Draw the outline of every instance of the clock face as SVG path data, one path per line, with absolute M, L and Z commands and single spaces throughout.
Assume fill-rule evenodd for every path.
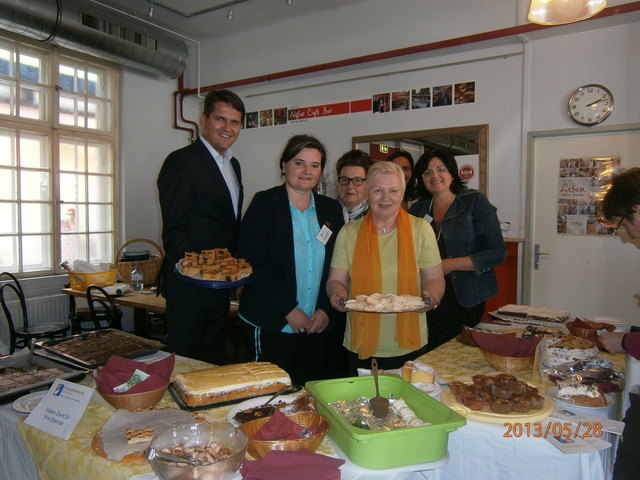
M 593 84 L 578 88 L 571 96 L 568 103 L 568 112 L 572 120 L 582 125 L 595 125 L 600 123 L 606 119 L 611 113 L 614 107 L 614 101 L 613 96 L 607 88 L 601 85 Z

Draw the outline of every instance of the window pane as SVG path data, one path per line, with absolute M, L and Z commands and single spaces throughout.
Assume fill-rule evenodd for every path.
M 85 175 L 80 174 L 60 173 L 60 198 L 63 203 L 73 202 L 82 202 L 86 201 L 85 182 Z
M 110 119 L 109 110 L 110 106 L 109 102 L 92 99 L 87 102 L 87 127 L 92 129 L 105 130 L 109 130 L 109 117 Z
M 28 118 L 40 120 L 44 120 L 46 113 L 45 91 L 43 88 L 33 87 L 29 87 L 22 85 L 20 88 L 20 110 L 19 117 Z
M 60 168 L 62 171 L 83 172 L 85 171 L 85 160 L 84 147 L 83 143 L 75 142 L 70 139 L 61 139 L 59 148 L 60 156 Z
M 65 65 L 59 64 L 59 70 L 58 85 L 66 91 L 72 92 L 77 91 L 77 85 L 75 75 L 75 68 Z
M 36 136 L 22 135 L 20 138 L 20 164 L 22 167 L 35 168 L 49 168 L 49 156 L 48 154 L 49 148 L 48 137 Z
M 6 130 L 0 129 L 0 165 L 9 166 L 15 166 L 15 136 L 13 131 Z
M 59 99 L 59 120 L 60 124 L 84 127 L 85 125 L 85 102 L 79 97 L 74 97 L 67 95 L 61 93 Z
M 109 205 L 89 205 L 89 232 L 104 231 L 108 231 L 112 229 L 112 207 Z
M 24 200 L 50 200 L 49 172 L 27 171 L 22 171 L 20 176 L 21 180 L 21 198 Z
M 71 232 L 86 232 L 86 224 L 85 220 L 86 216 L 86 205 L 72 204 L 65 203 L 60 205 L 60 229 L 62 233 Z
M 67 234 L 61 236 L 61 261 L 67 260 L 70 261 L 77 259 L 87 260 L 87 236 L 84 234 Z
M 21 80 L 23 80 L 40 83 L 44 83 L 42 76 L 43 69 L 43 65 L 41 64 L 41 60 L 38 56 L 21 53 L 19 57 L 19 71 Z
M 0 82 L 0 114 L 9 115 L 15 115 L 15 82 L 2 79 Z
M 29 271 L 48 270 L 52 268 L 52 263 L 50 250 L 51 238 L 49 235 L 22 236 L 23 262 L 23 271 L 27 272 Z
M 51 233 L 51 219 L 50 204 L 23 203 L 21 207 L 22 215 L 21 214 L 22 233 Z
M 88 200 L 91 202 L 112 202 L 112 178 L 104 176 L 89 175 L 88 180 Z
M 112 166 L 111 146 L 108 144 L 89 144 L 87 148 L 88 164 L 88 171 L 94 173 L 111 174 L 113 165 Z
M 18 262 L 19 255 L 18 254 L 18 236 L 11 236 L 9 237 L 0 237 L 0 269 L 3 271 L 18 271 L 19 267 Z
M 0 42 L 1 47 L 0 48 L 0 75 L 4 75 L 12 77 L 15 77 L 15 57 L 12 46 L 7 45 L 5 42 Z
M 89 234 L 89 263 L 112 262 L 113 260 L 113 253 L 114 251 L 112 241 L 112 236 L 109 232 L 104 234 Z
M 4 203 L 0 203 L 0 234 L 14 234 L 18 232 L 17 227 L 18 223 L 17 214 L 17 204 L 13 203 Z
M 16 200 L 17 198 L 16 173 L 15 169 L 0 168 L 0 199 L 5 200 Z

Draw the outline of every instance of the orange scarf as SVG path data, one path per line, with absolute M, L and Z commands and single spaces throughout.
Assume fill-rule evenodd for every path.
M 351 271 L 352 293 L 354 298 L 358 295 L 370 295 L 374 293 L 383 293 L 381 259 L 377 232 L 370 211 L 365 217 L 358 234 Z M 420 295 L 417 285 L 418 275 L 412 228 L 409 214 L 401 208 L 397 220 L 398 249 L 397 268 L 397 294 Z M 380 330 L 380 314 L 352 311 L 351 316 L 352 335 L 351 344 L 352 351 L 358 352 L 359 359 L 366 359 L 375 354 L 379 342 Z M 415 350 L 420 347 L 420 314 L 416 312 L 397 313 L 395 340 L 401 348 Z

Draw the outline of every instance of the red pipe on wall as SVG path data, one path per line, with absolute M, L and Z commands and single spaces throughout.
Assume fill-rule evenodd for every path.
M 181 103 L 180 108 L 182 117 L 182 103 L 185 96 L 226 88 L 229 88 L 296 76 L 381 60 L 420 53 L 457 46 L 526 33 L 543 29 L 557 27 L 549 25 L 530 24 L 521 25 L 460 37 L 382 52 L 304 67 L 263 75 L 205 86 L 199 89 L 185 88 L 183 77 L 178 78 L 178 92 L 181 96 Z M 597 15 L 584 21 L 629 13 L 640 10 L 640 1 L 609 7 Z M 193 124 L 195 123 L 182 118 L 185 122 Z M 175 127 L 183 129 L 185 127 Z M 196 131 L 198 127 L 196 123 Z

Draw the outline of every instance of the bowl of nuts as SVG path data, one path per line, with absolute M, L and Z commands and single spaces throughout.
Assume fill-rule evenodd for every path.
M 147 453 L 147 457 L 155 474 L 162 480 L 225 480 L 232 476 L 238 471 L 246 453 L 248 442 L 248 437 L 243 431 L 229 424 L 200 422 L 194 425 L 182 425 L 162 433 L 153 440 Z

